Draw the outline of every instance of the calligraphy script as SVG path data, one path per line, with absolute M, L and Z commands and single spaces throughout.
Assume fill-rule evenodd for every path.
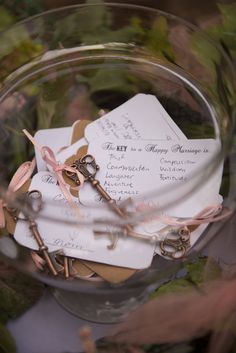
M 191 178 L 193 172 L 198 173 L 203 169 L 203 165 L 208 165 L 220 147 L 217 141 L 212 139 L 196 140 L 187 140 L 179 142 L 171 140 L 166 141 L 142 140 L 114 140 L 104 141 L 94 139 L 89 145 L 88 153 L 93 155 L 100 168 L 96 177 L 109 195 L 117 201 L 130 197 L 134 197 L 153 190 L 161 190 L 163 186 L 181 183 L 187 183 Z M 93 202 L 99 202 L 103 201 L 102 197 L 98 195 L 94 189 L 86 185 L 80 192 L 80 199 L 83 204 L 87 204 Z
M 136 140 L 141 139 L 165 139 L 186 140 L 186 137 L 176 124 L 174 122 L 162 106 L 155 96 L 146 94 L 137 94 L 129 100 L 110 112 L 104 115 L 87 126 L 85 130 L 85 136 L 88 142 L 92 142 L 94 138 L 100 138 L 104 140 L 110 137 L 114 139 L 123 139 L 127 140 L 134 139 Z M 147 112 L 147 106 L 148 108 L 148 115 Z
M 81 259 L 109 264 L 115 266 L 119 266 L 137 269 L 146 268 L 150 266 L 152 260 L 154 249 L 154 245 L 148 242 L 142 242 L 140 247 L 140 241 L 136 239 L 127 237 L 121 237 L 118 242 L 117 247 L 111 251 L 107 247 L 110 243 L 109 239 L 106 235 L 98 237 L 93 234 L 96 230 L 101 231 L 104 221 L 114 220 L 114 213 L 101 207 L 93 209 L 88 208 L 78 204 L 78 214 L 71 207 L 67 207 L 67 202 L 62 194 L 58 185 L 52 180 L 56 181 L 53 174 L 49 172 L 40 172 L 34 175 L 31 183 L 30 190 L 37 190 L 41 192 L 43 201 L 43 206 L 38 217 L 36 219 L 38 229 L 46 245 L 48 246 L 49 252 L 61 249 L 65 255 Z M 38 246 L 26 222 L 20 220 L 17 224 L 14 237 L 19 244 L 38 251 Z M 79 201 L 74 197 L 72 197 L 74 203 Z

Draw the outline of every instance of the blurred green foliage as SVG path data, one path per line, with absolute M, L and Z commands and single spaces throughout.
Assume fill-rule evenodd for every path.
M 6 328 L 0 323 L 0 353 L 15 353 L 16 351 L 16 345 L 12 337 Z
M 221 15 L 221 21 L 216 25 L 211 25 L 205 29 L 206 33 L 220 45 L 223 45 L 226 50 L 230 53 L 233 59 L 236 59 L 236 3 L 229 4 L 217 4 Z M 200 33 L 197 33 L 193 35 L 192 41 L 193 49 L 196 54 L 199 58 L 202 63 L 208 67 L 212 67 L 214 70 L 214 65 L 220 61 L 220 56 L 214 48 L 214 44 L 212 44 L 208 41 L 203 42 L 203 41 L 199 39 Z
M 231 115 L 231 106 L 235 105 L 236 101 L 234 84 L 228 78 L 227 70 L 224 64 L 220 66 L 220 64 L 225 62 L 225 60 L 215 46 L 216 43 L 223 48 L 232 60 L 236 60 L 236 3 L 232 3 L 230 4 L 217 4 L 221 15 L 219 23 L 215 25 L 211 25 L 204 31 L 215 41 L 211 43 L 206 37 L 205 41 L 201 36 L 201 32 L 197 32 L 192 35 L 191 46 L 193 52 L 200 63 L 208 69 L 212 76 L 214 84 L 209 88 L 217 98 L 226 108 Z
M 159 287 L 151 296 L 151 299 L 158 297 L 165 294 L 178 293 L 180 294 L 190 290 L 196 289 L 200 289 L 204 282 L 213 280 L 221 278 L 222 273 L 219 265 L 213 258 L 205 257 L 199 257 L 193 261 L 186 264 L 181 272 L 185 272 L 185 274 L 179 278 L 173 279 Z
M 40 0 L 34 1 L 36 0 L 0 0 L 0 6 L 4 8 L 5 12 L 7 11 L 8 14 L 11 19 L 11 21 L 14 20 L 14 22 L 18 21 L 27 17 L 30 16 L 37 14 L 43 11 L 44 7 L 42 1 Z M 4 16 L 0 9 L 0 18 L 1 20 Z
M 16 18 L 14 14 L 13 14 L 4 7 L 2 6 L 0 6 L 0 31 L 1 31 L 15 23 L 17 19 Z
M 0 280 L 0 322 L 3 324 L 7 323 L 8 320 L 13 319 L 20 315 L 31 306 L 38 300 L 42 292 L 43 286 L 42 284 L 34 280 L 30 277 L 23 274 L 12 268 L 7 268 L 7 266 L 1 263 Z M 2 275 L 3 269 L 6 271 L 7 275 Z
M 236 3 L 234 2 L 233 2 L 229 4 L 218 4 L 218 7 L 221 14 L 222 21 L 220 24 L 213 26 L 209 28 L 208 33 L 217 41 L 224 44 L 224 45 L 229 51 L 232 57 L 232 58 L 236 59 Z

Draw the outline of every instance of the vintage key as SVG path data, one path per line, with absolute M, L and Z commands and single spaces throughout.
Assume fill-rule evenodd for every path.
M 99 169 L 99 167 L 96 162 L 94 156 L 88 154 L 77 160 L 70 166 L 79 171 L 84 177 L 84 181 L 90 182 L 91 184 L 108 203 L 112 209 L 116 212 L 116 214 L 122 218 L 127 219 L 128 215 L 118 206 L 115 200 L 110 197 L 110 196 L 100 184 L 100 182 L 95 178 L 96 174 Z M 132 226 L 127 224 L 128 225 L 123 225 L 127 235 L 137 238 L 154 242 L 158 239 L 155 235 L 151 237 L 147 235 L 134 232 Z M 80 185 L 80 182 L 78 178 L 77 174 L 66 170 L 66 175 L 71 179 L 78 185 Z M 114 249 L 116 245 L 118 239 L 118 235 L 113 235 L 111 245 L 108 246 L 108 249 Z M 109 236 L 111 235 L 109 232 Z
M 163 240 L 160 243 L 161 254 L 164 256 L 170 257 L 172 259 L 180 259 L 184 257 L 187 251 L 190 246 L 190 235 L 191 233 L 187 226 L 173 232 Z
M 45 245 L 39 232 L 37 224 L 33 218 L 28 216 L 25 216 L 25 218 L 19 218 L 17 215 L 17 210 L 12 208 L 8 208 L 8 210 L 12 215 L 15 221 L 19 220 L 26 221 L 29 223 L 29 228 L 31 231 L 38 245 L 39 249 L 39 250 L 42 254 L 47 264 L 49 269 L 54 276 L 58 275 L 58 273 L 52 260 L 48 252 L 48 247 Z M 38 202 L 37 208 L 37 212 L 41 209 L 42 205 L 42 193 L 37 190 L 33 190 L 26 193 L 26 201 L 28 201 L 32 198 L 33 199 Z M 30 207 L 32 212 L 36 212 L 32 204 L 28 202 L 28 206 Z
M 100 182 L 96 179 L 95 178 L 96 174 L 99 169 L 99 167 L 96 163 L 95 158 L 91 155 L 88 154 L 77 160 L 70 166 L 74 168 L 75 168 L 84 176 L 84 180 L 90 182 L 93 187 L 97 189 L 97 190 L 100 194 L 112 207 L 117 214 L 122 217 L 122 218 L 127 216 L 126 215 L 117 205 L 115 200 L 110 197 L 110 196 L 104 189 L 100 184 Z M 69 177 L 78 185 L 80 184 L 78 177 L 75 173 L 68 171 L 66 171 L 66 175 Z

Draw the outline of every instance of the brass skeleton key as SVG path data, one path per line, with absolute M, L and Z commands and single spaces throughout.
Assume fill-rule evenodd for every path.
M 76 169 L 84 176 L 84 180 L 90 182 L 91 184 L 108 203 L 112 209 L 116 212 L 116 214 L 122 218 L 127 219 L 128 215 L 117 205 L 116 200 L 112 199 L 110 196 L 100 184 L 100 182 L 95 178 L 96 174 L 99 169 L 99 167 L 96 162 L 94 156 L 88 154 L 77 160 L 70 166 Z M 127 224 L 128 225 L 123 225 L 127 235 L 137 238 L 154 242 L 157 240 L 156 236 L 151 237 L 147 235 L 134 232 L 132 226 Z M 80 185 L 80 182 L 78 178 L 77 174 L 66 170 L 66 175 L 71 179 L 78 185 Z M 116 245 L 118 239 L 118 235 L 113 235 L 111 245 L 108 246 L 109 249 L 114 249 Z M 109 232 L 109 236 L 111 235 Z
M 30 230 L 31 230 L 39 248 L 39 250 L 42 254 L 47 264 L 49 269 L 54 276 L 58 275 L 58 273 L 48 252 L 48 248 L 44 243 L 42 238 L 38 230 L 38 228 L 37 224 L 34 219 L 30 218 L 32 217 L 27 217 L 26 220 L 28 221 Z M 31 198 L 35 199 L 39 201 L 39 209 L 41 208 L 42 204 L 42 195 L 39 191 L 35 190 L 34 190 L 27 193 L 27 197 L 30 199 Z
M 96 179 L 95 178 L 96 174 L 99 169 L 99 167 L 96 163 L 95 158 L 91 155 L 87 154 L 80 159 L 75 161 L 75 162 L 70 166 L 78 170 L 84 177 L 84 181 L 89 181 L 94 188 L 96 188 L 100 195 L 110 204 L 113 209 L 120 217 L 124 218 L 128 217 L 127 216 L 123 210 L 118 207 L 115 200 L 110 197 L 110 196 L 100 184 L 100 182 Z M 70 178 L 78 185 L 80 184 L 77 174 L 74 173 L 69 171 L 66 171 L 66 175 Z
M 51 272 L 54 276 L 58 275 L 58 273 L 54 265 L 48 252 L 48 248 L 44 243 L 40 234 L 38 230 L 37 224 L 34 220 L 28 219 L 29 225 L 29 227 L 32 232 L 35 239 L 37 243 L 38 244 L 39 250 L 42 254 Z
M 29 222 L 29 228 L 31 231 L 39 248 L 39 250 L 42 254 L 47 264 L 49 269 L 54 276 L 58 275 L 58 273 L 48 251 L 48 247 L 44 244 L 43 240 L 38 230 L 38 228 L 37 224 L 34 219 L 28 216 L 24 216 L 24 218 L 20 218 L 17 214 L 17 209 L 12 208 L 8 208 L 9 213 L 13 216 L 14 221 L 20 220 Z M 41 209 L 42 205 L 42 193 L 37 190 L 33 190 L 26 193 L 26 201 L 32 199 L 38 202 L 37 211 L 35 211 L 35 210 L 33 206 L 30 202 L 28 202 L 28 206 L 30 207 L 32 212 L 36 212 L 37 212 Z

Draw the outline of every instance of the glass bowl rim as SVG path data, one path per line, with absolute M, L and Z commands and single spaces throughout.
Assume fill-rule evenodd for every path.
M 104 4 L 97 3 L 89 4 L 81 4 L 65 6 L 55 9 L 48 10 L 36 15 L 32 16 L 20 21 L 15 24 L 10 26 L 4 30 L 0 32 L 0 37 L 2 33 L 3 33 L 13 29 L 20 25 L 29 23 L 34 20 L 38 18 L 46 17 L 48 15 L 55 13 L 63 12 L 68 10 L 71 11 L 74 9 L 79 9 L 99 6 L 103 6 L 103 5 L 114 8 L 117 7 L 121 9 L 129 8 L 130 9 L 138 9 L 142 11 L 146 11 L 151 13 L 156 14 L 162 15 L 168 18 L 176 20 L 182 23 L 187 27 L 194 31 L 198 32 L 217 48 L 224 57 L 228 65 L 231 70 L 234 77 L 235 77 L 235 69 L 232 62 L 227 54 L 224 49 L 201 29 L 195 25 L 180 17 L 164 11 L 149 7 L 145 6 L 131 4 L 125 3 L 118 3 L 114 2 L 108 3 L 104 2 Z M 50 278 L 45 277 L 43 280 L 44 282 L 48 282 L 49 285 L 53 283 L 56 287 L 58 284 L 58 280 Z M 35 273 L 35 277 L 41 279 L 45 276 L 36 274 Z M 63 288 L 64 286 L 65 280 L 59 280 Z M 70 285 L 69 287 L 74 287 Z

